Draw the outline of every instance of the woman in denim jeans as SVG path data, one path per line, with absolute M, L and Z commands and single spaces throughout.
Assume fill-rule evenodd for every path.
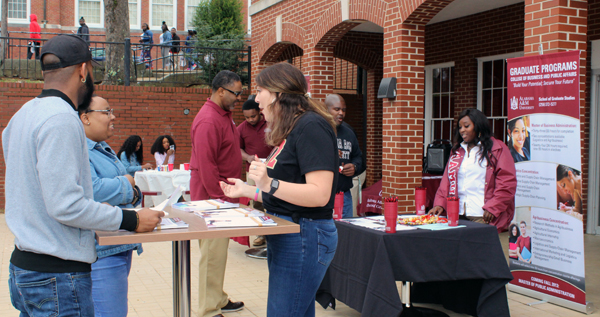
M 255 99 L 269 125 L 270 131 L 266 136 L 266 143 L 275 147 L 264 164 L 258 158 L 251 163 L 248 175 L 257 185 L 251 186 L 238 179 L 228 179 L 233 185 L 220 182 L 225 195 L 233 198 L 246 197 L 262 202 L 267 212 L 300 225 L 300 233 L 267 236 L 269 277 L 267 316 L 274 317 L 314 316 L 316 292 L 335 253 L 337 245 L 337 231 L 332 219 L 332 212 L 334 201 L 334 185 L 337 181 L 338 154 L 334 120 L 324 106 L 308 96 L 306 78 L 298 69 L 285 62 L 265 68 L 256 78 L 258 92 Z
M 94 195 L 94 200 L 121 207 L 132 207 L 141 202 L 141 193 L 134 180 L 128 173 L 114 152 L 105 141 L 114 134 L 113 122 L 115 118 L 107 101 L 99 97 L 93 97 L 90 107 L 80 113 L 80 118 L 83 124 L 87 139 Z M 92 295 L 96 317 L 107 316 L 113 317 L 126 316 L 128 311 L 127 303 L 128 277 L 131 266 L 133 250 L 137 250 L 139 255 L 142 251 L 141 244 L 101 246 L 96 242 L 98 260 L 92 264 Z

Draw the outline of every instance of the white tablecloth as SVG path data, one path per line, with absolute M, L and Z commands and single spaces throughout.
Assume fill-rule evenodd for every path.
M 145 207 L 151 207 L 159 204 L 168 198 L 168 196 L 172 194 L 177 186 L 181 185 L 184 189 L 184 191 L 189 191 L 190 185 L 190 171 L 180 170 L 174 170 L 170 172 L 160 172 L 152 170 L 136 172 L 134 177 L 137 186 L 143 191 L 161 192 L 163 194 L 156 196 L 145 196 Z M 190 201 L 189 195 L 184 195 L 185 201 Z

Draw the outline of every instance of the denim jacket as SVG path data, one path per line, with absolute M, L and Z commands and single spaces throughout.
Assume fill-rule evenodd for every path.
M 142 169 L 142 167 L 138 161 L 135 153 L 132 153 L 129 160 L 128 160 L 125 152 L 123 151 L 120 156 L 121 163 L 122 163 L 128 173 L 132 176 L 134 176 L 135 172 L 143 170 Z
M 130 184 L 125 176 L 127 172 L 125 168 L 114 152 L 106 142 L 97 142 L 87 139 L 88 149 L 94 196 L 94 200 L 100 202 L 105 202 L 113 206 L 126 207 L 133 207 L 130 202 L 133 200 L 134 194 Z M 96 249 L 99 258 L 105 257 L 117 254 L 128 250 L 137 249 L 139 255 L 142 251 L 141 244 L 115 245 L 105 246 L 100 246 L 96 241 Z

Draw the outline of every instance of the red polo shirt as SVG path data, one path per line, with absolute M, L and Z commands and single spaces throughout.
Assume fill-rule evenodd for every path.
M 238 199 L 227 198 L 220 189 L 219 181 L 224 181 L 228 178 L 241 178 L 241 162 L 239 134 L 233 121 L 231 112 L 223 109 L 209 99 L 200 110 L 193 122 L 191 129 L 192 153 L 190 161 L 191 174 L 190 187 L 191 200 L 202 200 L 214 198 L 223 199 L 237 203 Z
M 240 124 L 237 128 L 240 135 L 240 148 L 244 150 L 247 154 L 252 155 L 256 155 L 260 158 L 267 158 L 271 152 L 273 148 L 265 143 L 265 130 L 267 127 L 267 123 L 263 117 L 254 127 L 246 120 Z M 249 169 L 250 164 L 246 164 L 247 172 Z

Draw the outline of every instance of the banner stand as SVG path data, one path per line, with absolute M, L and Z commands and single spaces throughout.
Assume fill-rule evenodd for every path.
M 565 300 L 560 298 L 529 289 L 516 285 L 512 284 L 508 284 L 508 290 L 527 296 L 538 299 L 547 301 L 547 302 L 559 305 L 563 307 L 571 309 L 588 315 L 594 313 L 596 310 L 595 305 L 591 302 L 586 302 L 586 305 L 579 304 L 572 301 Z

